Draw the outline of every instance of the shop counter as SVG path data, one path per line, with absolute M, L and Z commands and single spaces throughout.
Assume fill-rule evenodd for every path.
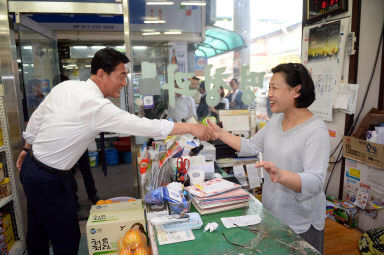
M 148 221 L 148 232 L 151 244 L 151 249 L 153 254 L 167 255 L 176 254 L 205 254 L 209 255 L 220 254 L 319 254 L 314 248 L 274 216 L 254 197 L 250 195 L 249 207 L 211 214 L 201 216 L 203 223 L 202 229 L 192 230 L 196 240 L 187 241 L 173 244 L 159 245 L 157 239 L 153 226 Z M 261 218 L 261 222 L 256 225 L 245 227 L 256 230 L 257 234 L 246 229 L 242 228 L 232 228 L 228 229 L 224 227 L 221 218 L 239 216 L 249 214 L 259 214 Z M 204 232 L 204 227 L 211 222 L 215 222 L 219 224 L 218 229 L 213 232 Z M 195 208 L 192 206 L 191 212 L 197 212 Z M 229 241 L 224 238 L 223 233 L 224 233 Z M 234 244 L 247 247 L 240 247 Z

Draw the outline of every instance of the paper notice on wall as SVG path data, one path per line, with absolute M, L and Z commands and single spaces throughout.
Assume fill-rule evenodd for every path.
M 347 84 L 341 83 L 336 86 L 336 90 L 335 92 L 336 96 L 336 100 L 334 100 L 334 103 L 333 108 L 335 109 L 339 109 L 348 114 L 354 114 L 356 109 L 357 96 L 358 90 L 358 84 Z
M 360 183 L 360 186 L 358 190 L 356 199 L 354 203 L 354 205 L 362 209 L 365 209 L 368 203 L 369 200 L 370 202 L 370 186 L 363 183 Z
M 330 23 L 319 26 L 306 27 L 303 32 L 302 55 L 302 63 L 304 63 L 310 72 L 315 86 L 316 99 L 309 108 L 314 114 L 326 121 L 332 121 L 332 110 L 333 104 L 337 96 L 337 89 L 335 89 L 337 85 L 342 79 L 343 65 L 344 59 L 346 30 L 348 27 L 348 21 L 343 20 Z M 347 98 L 343 98 L 341 102 L 342 106 L 347 106 Z

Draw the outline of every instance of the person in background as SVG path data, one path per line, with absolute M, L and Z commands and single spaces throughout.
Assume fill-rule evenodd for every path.
M 173 107 L 169 105 L 168 108 L 168 118 L 172 118 L 173 121 L 178 122 L 185 120 L 192 116 L 197 119 L 196 106 L 194 101 L 192 97 L 190 96 L 185 95 L 177 93 L 176 92 L 175 106 Z M 175 80 L 175 88 L 180 88 L 178 86 Z
M 235 78 L 234 78 L 230 81 L 230 85 L 232 89 L 232 91 L 227 97 L 227 98 L 229 101 L 230 105 L 230 109 L 248 109 L 248 105 L 247 105 L 243 103 L 241 98 L 243 93 L 239 88 L 239 83 L 237 79 Z
M 96 203 L 99 199 L 97 195 L 97 191 L 95 187 L 95 184 L 93 176 L 91 170 L 89 162 L 89 153 L 88 148 L 82 155 L 75 166 L 79 169 L 82 175 L 87 194 L 89 199 L 92 203 Z M 75 172 L 72 176 L 72 186 L 76 203 L 76 208 L 78 212 L 80 210 L 80 206 L 78 202 L 78 197 L 76 193 L 77 193 L 78 189 L 78 185 L 74 176 Z M 61 82 L 63 82 L 67 80 L 69 80 L 68 76 L 61 72 L 60 75 Z
M 223 96 L 225 95 L 224 90 L 224 89 L 221 85 L 219 91 L 219 92 L 221 100 L 220 100 L 219 104 L 214 107 L 209 107 L 211 113 L 210 114 L 218 119 L 219 115 L 219 110 L 228 110 L 229 108 L 229 100 Z
M 315 100 L 315 91 L 314 84 L 307 69 L 301 64 L 288 63 L 279 65 L 272 69 L 273 75 L 270 82 L 268 95 L 272 112 L 275 113 L 266 125 L 256 135 L 249 139 L 237 137 L 219 128 L 216 124 L 209 122 L 215 133 L 216 137 L 242 153 L 251 153 L 255 155 L 258 151 L 264 153 L 264 161 L 255 165 L 263 168 L 270 178 L 265 178 L 262 195 L 263 205 L 321 253 L 323 252 L 323 246 L 326 204 L 325 195 L 323 190 L 330 153 L 330 144 L 327 126 L 322 120 L 313 115 L 308 108 Z
M 195 90 L 197 91 L 192 97 L 197 105 L 198 103 L 199 105 L 202 95 L 199 91 L 200 87 L 200 79 L 198 77 L 194 76 L 188 80 L 191 82 L 190 87 L 190 88 Z
M 80 241 L 80 231 L 76 209 L 76 205 L 71 185 L 71 170 L 90 144 L 100 132 L 109 132 L 120 133 L 133 136 L 143 136 L 161 138 L 165 138 L 170 135 L 175 135 L 189 133 L 202 140 L 209 140 L 214 138 L 212 129 L 199 124 L 181 123 L 175 123 L 165 120 L 151 120 L 138 117 L 117 107 L 106 97 L 110 96 L 118 98 L 123 87 L 127 85 L 127 68 L 125 64 L 130 61 L 125 55 L 111 48 L 105 48 L 96 52 L 91 62 L 91 77 L 86 81 L 65 81 L 55 86 L 49 94 L 32 115 L 23 136 L 26 141 L 24 147 L 17 160 L 16 165 L 20 171 L 20 181 L 27 199 L 28 225 L 26 242 L 29 255 L 48 255 L 50 241 L 55 255 L 77 255 Z
M 209 108 L 206 101 L 206 96 L 207 96 L 205 88 L 205 83 L 203 80 L 200 84 L 199 91 L 200 92 L 202 96 L 199 104 L 197 110 L 197 116 L 199 121 L 203 120 L 204 118 L 208 116 L 209 112 Z

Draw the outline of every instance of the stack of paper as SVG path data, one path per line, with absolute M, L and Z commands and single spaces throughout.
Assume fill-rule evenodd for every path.
M 208 214 L 223 211 L 225 211 L 248 206 L 249 194 L 241 188 L 240 184 L 236 184 L 223 179 L 214 179 L 203 183 L 199 185 L 194 185 L 186 188 L 193 196 L 192 202 L 201 215 Z

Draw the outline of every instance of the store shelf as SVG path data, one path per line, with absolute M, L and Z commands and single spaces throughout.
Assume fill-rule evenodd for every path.
M 0 199 L 0 208 L 7 204 L 8 203 L 13 200 L 13 194 L 10 195 L 10 196 Z
M 25 250 L 24 243 L 25 242 L 20 241 L 16 241 L 15 243 L 9 252 L 9 255 L 23 255 Z

